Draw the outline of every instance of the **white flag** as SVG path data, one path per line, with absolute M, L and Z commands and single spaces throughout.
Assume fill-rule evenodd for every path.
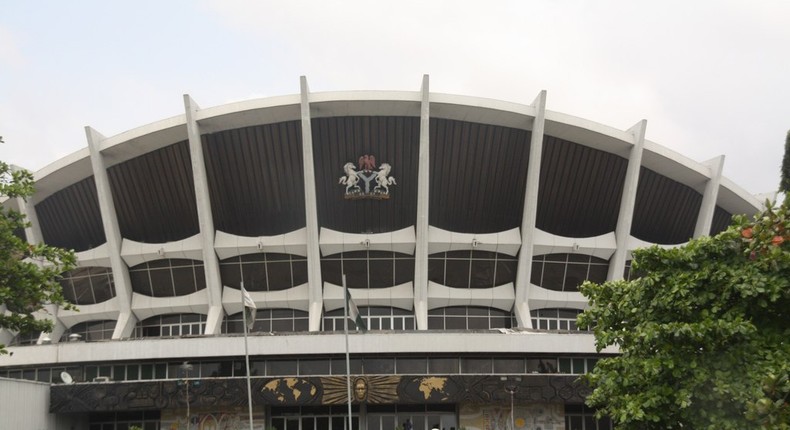
M 241 288 L 242 302 L 244 307 L 244 311 L 246 315 L 247 327 L 250 331 L 253 327 L 255 322 L 256 312 L 257 308 L 255 303 L 249 294 L 242 285 Z

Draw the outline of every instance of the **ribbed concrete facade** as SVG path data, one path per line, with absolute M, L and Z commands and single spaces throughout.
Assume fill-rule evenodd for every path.
M 82 417 L 93 428 L 121 428 L 136 420 L 151 428 L 185 425 L 186 390 L 194 390 L 194 427 L 232 416 L 246 421 L 246 398 L 208 394 L 204 390 L 228 390 L 242 374 L 235 363 L 244 358 L 240 322 L 242 282 L 257 303 L 259 316 L 248 343 L 251 360 L 261 367 L 254 375 L 256 426 L 271 425 L 281 430 L 337 429 L 336 361 L 344 356 L 342 275 L 371 330 L 350 335 L 349 349 L 360 365 L 354 372 L 368 391 L 354 402 L 359 426 L 372 430 L 409 422 L 417 430 L 439 424 L 445 428 L 590 428 L 588 411 L 580 405 L 585 391 L 572 381 L 598 358 L 591 334 L 575 330 L 575 315 L 587 306 L 577 287 L 585 279 L 600 281 L 630 276 L 630 251 L 646 245 L 677 246 L 694 237 L 724 230 L 731 215 L 756 213 L 759 202 L 722 175 L 722 158 L 699 164 L 646 139 L 647 120 L 623 131 L 545 109 L 552 96 L 542 91 L 530 105 L 431 93 L 426 75 L 418 92 L 311 93 L 304 77 L 299 95 L 253 100 L 205 109 L 185 95 L 185 114 L 107 138 L 87 127 L 87 148 L 36 172 L 37 192 L 30 202 L 5 201 L 6 205 L 25 210 L 34 223 L 26 238 L 78 250 L 79 268 L 66 275 L 63 287 L 80 312 L 51 309 L 55 332 L 19 338 L 5 331 L 0 337 L 16 353 L 3 361 L 0 375 L 57 382 L 65 369 L 80 383 L 53 386 L 53 412 Z M 273 388 L 299 379 L 315 397 L 266 397 Z M 170 396 L 136 402 L 151 385 Z M 185 376 L 177 365 L 187 360 L 204 370 Z M 79 392 L 106 400 L 78 404 L 72 398 Z M 120 401 L 106 399 L 125 381 Z M 424 388 L 437 377 L 442 387 Z M 189 385 L 194 375 L 204 389 Z

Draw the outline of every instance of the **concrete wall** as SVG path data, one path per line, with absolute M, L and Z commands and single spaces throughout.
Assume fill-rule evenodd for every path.
M 2 413 L 0 413 L 0 429 L 49 430 L 79 430 L 88 428 L 87 417 L 82 415 L 57 416 L 49 413 L 50 388 L 49 384 L 23 380 L 0 378 L 0 402 Z

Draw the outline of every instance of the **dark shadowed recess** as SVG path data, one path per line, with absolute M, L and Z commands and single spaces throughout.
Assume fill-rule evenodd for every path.
M 459 121 L 433 118 L 430 123 L 430 224 L 446 230 L 469 233 L 491 233 L 512 229 L 521 225 L 529 151 L 530 132 L 511 128 Z
M 160 243 L 181 240 L 199 233 L 191 163 L 188 142 L 183 141 L 178 143 L 156 150 L 111 167 L 107 171 L 111 187 L 121 233 L 124 238 L 144 243 Z
M 731 224 L 732 220 L 732 214 L 717 206 L 715 210 L 710 232 L 710 235 L 715 235 L 727 229 L 727 227 Z
M 701 195 L 689 187 L 659 174 L 642 166 L 640 173 L 633 218 L 631 233 L 636 238 L 653 243 L 664 244 L 677 244 L 687 242 L 693 235 L 702 199 Z
M 399 230 L 416 224 L 417 182 L 419 142 L 419 118 L 407 117 L 343 117 L 317 118 L 312 120 L 312 131 L 319 226 L 350 233 L 371 232 L 375 233 Z M 354 163 L 359 171 L 358 160 L 362 155 L 374 155 L 377 169 L 383 162 L 392 166 L 390 176 L 396 179 L 397 185 L 390 185 L 389 199 L 381 200 L 362 199 L 358 200 L 345 199 L 345 186 L 337 183 L 344 174 L 343 166 L 349 162 Z
M 543 231 L 566 237 L 592 237 L 601 235 L 615 230 L 628 160 L 616 155 L 550 136 L 545 136 L 542 157 L 536 226 Z
M 106 241 L 102 223 L 94 177 L 90 176 L 53 194 L 35 206 L 44 241 L 50 245 L 77 251 L 84 251 L 101 245 Z
M 301 125 L 299 120 L 231 130 L 204 135 L 203 142 L 214 222 L 216 229 L 232 234 L 244 236 L 269 236 L 287 233 L 305 227 L 305 209 Z

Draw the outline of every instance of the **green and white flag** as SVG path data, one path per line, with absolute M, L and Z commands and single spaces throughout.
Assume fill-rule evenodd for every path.
M 346 298 L 348 309 L 348 314 L 349 318 L 355 322 L 357 329 L 363 332 L 367 332 L 367 328 L 365 322 L 360 314 L 358 309 L 351 296 L 347 287 L 346 290 Z
M 246 290 L 242 284 L 241 289 L 242 301 L 246 318 L 247 325 L 247 329 L 251 330 L 254 326 L 257 308 L 255 303 L 249 294 Z

